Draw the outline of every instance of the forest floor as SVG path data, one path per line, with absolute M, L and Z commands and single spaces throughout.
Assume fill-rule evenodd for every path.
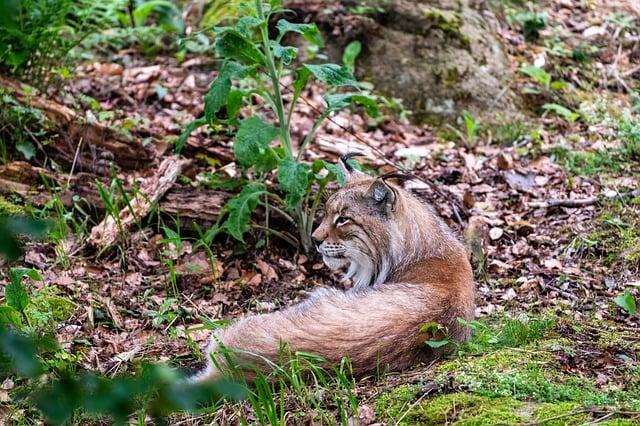
M 469 135 L 461 122 L 443 130 L 410 124 L 396 113 L 374 123 L 358 111 L 342 111 L 323 126 L 309 150 L 307 158 L 333 161 L 348 150 L 366 152 L 364 163 L 381 173 L 403 167 L 421 178 L 407 185 L 436 208 L 437 212 L 466 240 L 483 246 L 482 259 L 475 259 L 478 309 L 474 340 L 447 359 L 403 373 L 356 381 L 351 391 L 358 402 L 350 417 L 342 420 L 334 403 L 299 402 L 287 396 L 287 423 L 345 422 L 352 424 L 640 424 L 640 317 L 621 308 L 622 294 L 640 301 L 640 196 L 626 196 L 640 188 L 640 98 L 631 95 L 640 88 L 640 17 L 616 3 L 555 1 L 535 6 L 549 18 L 537 41 L 525 41 L 517 24 L 502 17 L 500 32 L 512 60 L 514 92 L 539 84 L 516 69 L 534 63 L 572 86 L 532 96 L 567 107 L 580 116 L 576 120 L 532 106 L 526 116 L 494 123 L 476 122 L 477 136 Z M 108 188 L 120 181 L 130 194 L 171 155 L 171 146 L 191 119 L 202 115 L 202 98 L 216 74 L 217 63 L 209 56 L 190 56 L 179 62 L 171 52 L 150 57 L 132 49 L 98 56 L 80 66 L 64 87 L 59 102 L 144 144 L 148 159 L 50 134 L 30 162 L 12 162 L 0 167 L 0 179 L 24 186 L 4 186 L 0 210 L 45 212 L 56 218 L 57 235 L 52 240 L 27 243 L 25 258 L 16 265 L 38 269 L 43 280 L 28 281 L 34 310 L 43 325 L 52 326 L 63 349 L 54 361 L 113 375 L 134 371 L 142 361 L 167 362 L 174 366 L 198 368 L 203 362 L 202 350 L 215 324 L 251 313 L 272 311 L 304 299 L 308 293 L 322 286 L 347 287 L 312 254 L 304 255 L 276 237 L 256 233 L 243 245 L 223 236 L 214 241 L 210 256 L 199 243 L 198 227 L 210 227 L 227 195 L 225 181 L 237 176 L 227 131 L 193 133 L 183 153 L 191 162 L 151 215 L 129 230 L 110 251 L 95 250 L 86 242 L 91 230 L 105 215 L 105 207 L 93 182 L 100 181 Z M 253 422 L 257 417 L 248 404 L 236 403 L 196 416 L 175 418 L 183 424 Z M 0 388 L 0 409 L 8 424 L 30 423 L 31 409 L 11 402 L 21 383 L 6 380 Z M 323 91 L 314 85 L 303 95 L 306 101 L 294 116 L 293 140 L 300 140 L 312 125 Z M 47 187 L 36 178 L 44 168 L 50 181 Z M 588 200 L 577 207 L 554 200 Z M 0 282 L 9 280 L 5 267 L 0 270 Z M 113 160 L 118 165 L 113 174 L 108 164 Z

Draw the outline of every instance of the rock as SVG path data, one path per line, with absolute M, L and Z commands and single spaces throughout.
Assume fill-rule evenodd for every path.
M 465 109 L 475 117 L 494 119 L 496 112 L 506 113 L 515 109 L 512 95 L 507 89 L 511 76 L 508 60 L 503 48 L 495 33 L 496 19 L 483 2 L 468 0 L 373 0 L 365 2 L 368 9 L 378 11 L 370 16 L 375 22 L 360 32 L 354 30 L 353 19 L 338 19 L 333 14 L 323 18 L 319 15 L 311 18 L 319 22 L 327 35 L 330 56 L 335 60 L 349 41 L 357 37 L 363 43 L 363 51 L 356 63 L 356 72 L 359 78 L 373 83 L 377 89 L 389 96 L 401 98 L 417 119 L 437 124 L 458 118 Z M 351 10 L 362 2 L 351 0 L 341 0 L 345 11 Z M 311 9 L 316 1 L 290 1 L 303 9 Z
M 504 233 L 503 229 L 496 227 L 490 229 L 489 234 L 491 240 L 495 241 L 501 238 Z

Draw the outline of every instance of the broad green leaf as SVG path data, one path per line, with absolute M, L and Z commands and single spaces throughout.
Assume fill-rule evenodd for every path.
M 349 43 L 346 47 L 343 53 L 342 60 L 344 66 L 353 72 L 355 69 L 355 63 L 357 58 L 361 52 L 362 45 L 359 41 L 356 40 Z
M 136 26 L 143 26 L 150 15 L 154 12 L 157 16 L 157 20 L 161 27 L 167 31 L 182 32 L 184 31 L 184 23 L 181 17 L 181 10 L 174 4 L 170 1 L 166 0 L 149 0 L 134 9 L 132 13 Z
M 544 69 L 536 66 L 525 66 L 518 69 L 518 71 L 526 75 L 527 75 L 535 80 L 540 84 L 545 87 L 549 87 L 551 80 L 551 75 L 547 73 Z
M 374 98 L 367 94 L 349 93 L 339 93 L 337 94 L 324 95 L 324 99 L 327 104 L 327 110 L 331 112 L 337 112 L 351 105 L 356 104 L 363 106 L 370 117 L 377 117 L 379 114 L 378 106 Z
M 0 28 L 4 28 L 7 30 L 13 30 L 17 29 L 19 24 L 20 10 L 21 0 L 0 0 Z
M 205 117 L 201 117 L 188 123 L 180 136 L 177 141 L 174 148 L 174 153 L 179 153 L 186 143 L 191 133 L 197 129 L 207 124 L 207 121 Z
M 296 72 L 296 77 L 293 83 L 294 92 L 293 90 L 294 99 L 297 99 L 308 82 L 311 75 L 311 72 L 307 68 L 301 67 Z
M 246 69 L 239 63 L 232 61 L 225 61 L 218 74 L 204 98 L 205 104 L 205 117 L 209 123 L 214 122 L 216 113 L 223 107 L 228 103 L 228 97 L 231 87 L 233 79 L 242 78 L 246 75 Z
M 235 120 L 240 110 L 244 96 L 243 92 L 240 90 L 231 90 L 227 97 L 227 116 L 229 120 Z
M 32 341 L 9 328 L 5 326 L 0 326 L 0 360 L 9 362 L 9 368 L 24 377 L 36 377 L 42 370 L 41 365 L 38 359 L 35 346 Z
M 263 21 L 254 16 L 244 16 L 238 20 L 235 26 L 238 31 L 246 37 L 250 39 L 252 37 L 252 33 L 253 29 L 259 26 Z
M 637 307 L 635 299 L 629 291 L 630 290 L 626 290 L 617 296 L 614 300 L 615 303 L 629 314 L 634 316 L 637 312 Z
M 258 116 L 253 116 L 241 121 L 233 143 L 233 149 L 235 157 L 239 164 L 245 167 L 249 167 L 253 165 L 258 165 L 270 160 L 272 156 L 269 150 L 269 145 L 279 134 L 279 129 L 263 122 Z
M 358 87 L 360 86 L 350 70 L 336 64 L 318 64 L 320 65 L 305 64 L 304 67 L 310 71 L 316 78 L 326 84 L 334 86 L 349 86 Z
M 23 276 L 28 276 L 33 279 L 40 279 L 38 272 L 32 269 L 18 268 L 14 268 L 10 270 L 10 282 L 6 287 L 5 294 L 7 305 L 15 309 L 20 312 L 23 312 L 29 302 L 29 297 L 25 288 L 22 282 Z
M 327 162 L 323 160 L 324 167 L 331 173 L 335 176 L 338 183 L 340 187 L 344 187 L 346 184 L 346 177 L 343 171 L 340 167 L 335 164 Z
M 288 157 L 281 160 L 278 165 L 278 177 L 280 186 L 285 193 L 285 202 L 291 209 L 300 203 L 306 192 L 309 185 L 310 169 L 308 165 L 296 162 L 293 158 Z
M 275 57 L 281 59 L 284 64 L 288 65 L 296 58 L 298 50 L 296 47 L 290 46 L 283 46 L 277 42 L 272 40 L 270 44 L 271 44 L 271 48 Z
M 265 185 L 259 182 L 254 182 L 245 186 L 241 192 L 230 200 L 226 205 L 226 209 L 228 212 L 228 216 L 222 227 L 228 233 L 238 241 L 244 242 L 243 236 L 249 229 L 249 225 L 251 214 L 258 204 L 259 198 L 265 191 Z
M 279 32 L 279 40 L 288 32 L 294 32 L 300 34 L 309 42 L 319 47 L 323 47 L 324 43 L 319 30 L 315 24 L 303 23 L 292 23 L 284 19 L 280 19 L 276 25 Z
M 21 142 L 16 142 L 15 147 L 15 149 L 23 155 L 26 160 L 30 160 L 32 158 L 36 155 L 35 147 L 32 142 L 26 141 L 19 141 Z
M 12 325 L 17 327 L 22 324 L 22 319 L 19 311 L 10 306 L 4 305 L 6 306 L 0 306 L 0 326 L 5 325 Z
M 543 104 L 542 108 L 547 111 L 551 111 L 562 117 L 568 121 L 573 122 L 577 120 L 580 116 L 580 114 L 569 109 L 561 105 L 554 103 L 548 103 L 544 105 Z
M 263 65 L 265 62 L 264 56 L 252 41 L 244 37 L 241 33 L 236 30 L 227 30 L 217 38 L 215 45 L 217 56 L 228 59 L 233 59 L 244 64 L 249 65 L 259 64 Z

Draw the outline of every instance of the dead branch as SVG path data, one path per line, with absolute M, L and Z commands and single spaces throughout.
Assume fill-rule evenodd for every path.
M 604 200 L 611 200 L 619 197 L 622 198 L 636 197 L 640 196 L 640 190 L 636 190 L 627 192 L 611 194 L 605 194 L 595 197 L 590 197 L 582 199 L 552 199 L 545 201 L 533 201 L 528 203 L 528 208 L 550 208 L 557 207 L 578 208 L 597 204 Z
M 191 164 L 191 160 L 185 159 L 178 156 L 172 156 L 165 159 L 160 165 L 154 175 L 144 180 L 141 185 L 139 191 L 133 195 L 130 205 L 121 210 L 117 219 L 110 215 L 93 228 L 87 242 L 93 246 L 102 247 L 107 247 L 113 244 L 118 237 L 119 233 L 125 230 L 137 220 L 146 216 L 149 212 L 154 204 L 168 191 L 187 165 Z
M 59 133 L 65 136 L 72 146 L 61 141 L 49 147 L 71 163 L 76 153 L 77 147 L 74 142 L 83 139 L 83 152 L 85 147 L 97 147 L 111 152 L 115 163 L 126 169 L 134 169 L 142 165 L 150 164 L 154 157 L 153 152 L 137 141 L 133 140 L 111 128 L 100 123 L 88 121 L 66 106 L 40 96 L 25 93 L 20 84 L 4 77 L 0 76 L 0 88 L 8 89 L 10 94 L 20 103 L 41 110 L 45 116 L 55 124 Z M 94 155 L 87 148 L 84 162 L 91 164 L 95 161 Z

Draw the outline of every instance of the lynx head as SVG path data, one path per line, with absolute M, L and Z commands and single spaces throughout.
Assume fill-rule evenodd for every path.
M 399 186 L 388 180 L 399 175 L 372 177 L 353 169 L 346 161 L 349 156 L 345 156 L 338 162 L 347 178 L 347 184 L 328 198 L 325 205 L 325 214 L 321 223 L 313 234 L 313 238 L 326 265 L 335 270 L 347 268 L 347 277 L 352 279 L 356 288 L 382 283 L 403 265 L 424 254 L 423 246 L 427 237 L 437 240 L 440 228 L 439 221 L 427 206 L 422 205 L 417 199 Z

